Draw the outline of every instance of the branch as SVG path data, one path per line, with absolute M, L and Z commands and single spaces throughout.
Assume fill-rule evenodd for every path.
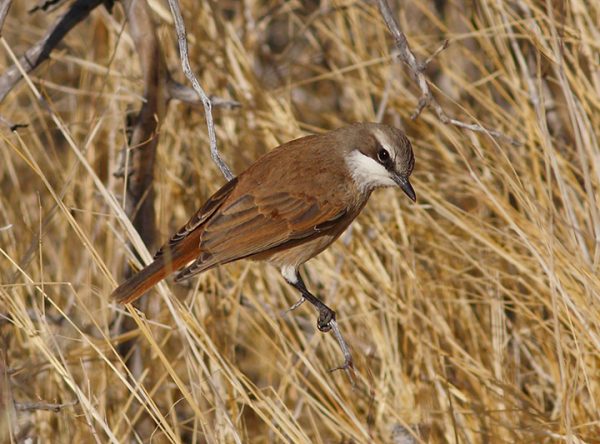
M 443 51 L 448 48 L 449 44 L 449 40 L 447 39 L 446 38 L 441 46 L 430 55 L 424 62 L 419 65 L 419 71 L 423 72 L 432 61 L 433 60 Z
M 2 116 L 0 116 L 0 126 L 3 126 L 7 128 L 11 131 L 16 131 L 17 129 L 24 128 L 28 127 L 28 124 L 16 123 L 14 123 L 11 121 Z
M 45 322 L 49 324 L 58 325 L 62 324 L 65 318 L 61 316 L 57 315 L 52 315 L 47 312 L 43 315 L 37 312 L 33 309 L 27 309 L 26 313 L 30 320 L 35 323 L 41 322 Z M 12 315 L 8 314 L 0 313 L 0 326 L 7 324 L 11 324 L 16 322 Z
M 91 11 L 104 2 L 104 0 L 76 0 L 71 6 L 67 12 L 57 20 L 43 38 L 36 43 L 29 49 L 25 53 L 19 60 L 20 64 L 27 73 L 30 72 L 48 58 L 51 52 L 71 29 L 89 15 Z M 16 65 L 12 65 L 3 74 L 0 78 L 0 102 L 2 102 L 6 96 L 21 79 L 21 73 Z
M 414 54 L 410 48 L 408 41 L 404 33 L 400 30 L 399 25 L 393 14 L 391 8 L 386 0 L 377 0 L 378 4 L 379 10 L 388 28 L 394 39 L 397 48 L 399 52 L 399 58 L 408 66 L 410 74 L 416 82 L 421 92 L 417 107 L 411 118 L 414 120 L 419 116 L 425 107 L 431 106 L 442 123 L 449 124 L 476 132 L 486 133 L 492 136 L 504 139 L 516 146 L 520 145 L 520 142 L 505 135 L 501 132 L 497 130 L 487 128 L 475 123 L 469 124 L 453 118 L 448 117 L 441 106 L 433 96 L 429 87 L 428 81 L 423 72 L 428 63 L 447 46 L 447 42 L 422 64 L 419 64 Z
M 37 5 L 31 8 L 28 12 L 32 14 L 40 10 L 44 11 L 48 11 L 56 9 L 60 4 L 64 0 L 43 0 L 45 1 L 40 1 Z
M 151 248 L 155 240 L 156 226 L 153 180 L 159 126 L 165 117 L 167 102 L 166 88 L 168 73 L 149 7 L 146 0 L 123 0 L 122 2 L 132 39 L 138 54 L 144 83 L 144 101 L 139 113 L 134 119 L 129 144 L 131 148 L 127 155 L 123 156 L 124 162 L 123 168 L 127 182 L 127 192 L 125 210 L 146 245 Z
M 193 89 L 178 82 L 171 78 L 167 79 L 167 91 L 169 99 L 174 99 L 192 105 L 197 105 L 203 103 L 197 92 Z M 229 109 L 238 108 L 242 105 L 237 101 L 231 99 L 227 99 L 214 96 L 209 96 L 212 107 L 219 107 Z
M 353 361 L 351 353 L 349 347 L 343 337 L 339 328 L 336 320 L 331 320 L 329 324 L 331 328 L 332 333 L 337 341 L 340 348 L 344 356 L 344 363 L 340 366 L 330 369 L 330 373 L 339 370 L 344 370 L 346 371 L 353 386 L 356 384 L 355 377 L 355 373 Z
M 76 400 L 70 402 L 61 404 L 40 402 L 27 402 L 23 403 L 15 402 L 15 406 L 18 411 L 34 411 L 41 410 L 57 412 L 61 411 L 63 408 L 70 407 L 75 405 L 79 402 Z
M 0 34 L 1 36 L 1 31 L 3 27 L 5 20 L 9 10 L 12 3 L 12 0 L 2 0 L 0 3 Z
M 210 99 L 200 85 L 196 77 L 191 69 L 188 54 L 188 48 L 185 27 L 180 8 L 177 0 L 168 0 L 168 1 L 175 23 L 178 40 L 183 71 L 201 100 L 204 107 L 209 139 L 211 155 L 212 158 L 228 181 L 233 179 L 234 175 L 222 158 L 218 150 L 215 130 L 212 113 L 212 104 Z

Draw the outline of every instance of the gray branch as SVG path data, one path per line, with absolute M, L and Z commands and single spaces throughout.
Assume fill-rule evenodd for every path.
M 394 39 L 397 48 L 399 52 L 399 59 L 405 63 L 409 68 L 409 72 L 422 92 L 415 111 L 411 117 L 414 120 L 420 115 L 424 108 L 428 106 L 432 107 L 440 121 L 445 124 L 450 124 L 458 127 L 476 132 L 486 133 L 492 136 L 504 139 L 515 145 L 520 145 L 520 142 L 507 136 L 498 130 L 486 128 L 476 123 L 469 124 L 448 116 L 437 101 L 433 96 L 430 89 L 427 78 L 424 74 L 424 69 L 434 56 L 447 47 L 447 42 L 422 64 L 419 64 L 414 54 L 411 49 L 405 34 L 401 31 L 387 0 L 377 0 L 379 10 L 388 28 Z
M 0 34 L 1 36 L 1 31 L 3 27 L 5 20 L 9 10 L 12 3 L 12 0 L 2 0 L 0 3 Z
M 176 81 L 171 78 L 167 79 L 167 93 L 170 99 L 174 99 L 192 105 L 198 105 L 203 103 L 197 92 L 193 89 Z M 212 107 L 226 108 L 227 109 L 239 108 L 241 105 L 238 101 L 218 97 L 210 95 L 209 97 Z
M 104 2 L 104 0 L 76 0 L 71 6 L 68 11 L 57 20 L 43 38 L 37 42 L 20 57 L 19 62 L 26 73 L 30 72 L 48 58 L 51 52 L 69 31 L 86 17 L 88 16 L 91 11 Z M 4 72 L 0 78 L 0 102 L 2 102 L 6 96 L 21 79 L 21 73 L 16 65 L 13 65 Z
M 212 104 L 210 99 L 200 85 L 196 77 L 191 69 L 188 54 L 188 49 L 185 26 L 179 5 L 177 0 L 168 0 L 169 5 L 174 19 L 177 33 L 183 72 L 191 83 L 194 89 L 200 98 L 204 107 L 209 139 L 211 155 L 212 158 L 228 181 L 233 179 L 234 175 L 219 153 L 217 143 L 212 113 Z
M 18 411 L 34 411 L 41 410 L 57 412 L 61 411 L 63 408 L 70 407 L 76 405 L 78 401 L 77 400 L 67 403 L 57 404 L 53 403 L 37 402 L 26 402 L 22 403 L 18 402 L 15 402 L 15 406 Z

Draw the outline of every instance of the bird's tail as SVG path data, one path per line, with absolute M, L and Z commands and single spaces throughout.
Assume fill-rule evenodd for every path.
M 150 264 L 129 278 L 115 289 L 111 295 L 118 302 L 124 304 L 131 303 L 139 298 L 152 287 L 176 270 L 182 267 L 191 261 L 196 257 L 197 252 L 193 251 L 189 251 L 182 254 L 175 254 L 171 255 L 167 254 L 162 255 L 157 258 Z

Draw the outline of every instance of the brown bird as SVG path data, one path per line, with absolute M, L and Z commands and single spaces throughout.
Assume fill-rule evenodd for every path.
M 293 308 L 308 300 L 319 311 L 318 328 L 322 331 L 329 331 L 336 314 L 318 298 L 308 291 L 298 271 L 299 266 L 320 253 L 339 237 L 365 206 L 373 190 L 381 187 L 398 186 L 415 202 L 416 195 L 408 179 L 414 167 L 414 157 L 410 142 L 401 130 L 385 125 L 370 123 L 358 123 L 325 134 L 303 137 L 281 145 L 261 157 L 242 173 L 219 189 L 181 229 L 156 254 L 153 262 L 128 279 L 113 291 L 112 296 L 121 303 L 129 303 L 137 299 L 158 282 L 179 269 L 174 281 L 180 281 L 217 266 L 241 259 L 264 260 L 278 267 L 286 281 L 301 293 L 301 299 Z

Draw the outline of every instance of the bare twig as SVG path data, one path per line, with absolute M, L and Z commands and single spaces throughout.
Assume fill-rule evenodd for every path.
M 349 347 L 343 337 L 339 328 L 336 320 L 331 320 L 329 323 L 332 333 L 337 341 L 342 352 L 344 356 L 344 363 L 340 366 L 334 368 L 330 370 L 332 372 L 338 370 L 346 370 L 353 384 L 355 383 L 354 376 L 354 368 L 352 356 Z
M 433 58 L 447 47 L 447 41 L 431 56 L 423 63 L 419 64 L 414 54 L 411 49 L 405 34 L 400 30 L 399 25 L 387 1 L 385 0 L 377 0 L 379 10 L 388 28 L 394 39 L 397 48 L 399 52 L 399 58 L 408 66 L 410 74 L 416 82 L 421 92 L 417 107 L 411 118 L 414 120 L 419 116 L 425 107 L 431 106 L 442 123 L 449 124 L 472 131 L 486 133 L 492 136 L 504 139 L 515 145 L 520 145 L 519 141 L 509 137 L 497 130 L 486 128 L 481 125 L 475 123 L 469 124 L 453 118 L 449 118 L 432 94 L 426 77 L 422 71 Z
M 174 80 L 170 77 L 167 82 L 167 91 L 169 98 L 181 101 L 185 103 L 194 105 L 203 103 L 195 90 Z M 234 100 L 217 97 L 210 95 L 209 99 L 213 107 L 220 107 L 230 109 L 241 107 L 241 104 Z
M 165 116 L 167 104 L 166 88 L 168 73 L 149 7 L 146 1 L 132 0 L 122 0 L 131 36 L 139 56 L 144 84 L 144 101 L 139 113 L 135 118 L 129 144 L 132 148 L 128 159 L 127 172 L 127 193 L 125 209 L 134 226 L 148 247 L 154 246 L 156 227 L 153 180 L 158 138 L 158 128 Z
M 50 53 L 69 31 L 76 25 L 89 15 L 89 13 L 105 0 L 76 0 L 71 6 L 68 11 L 57 20 L 43 38 L 38 41 L 19 58 L 19 62 L 26 73 L 30 72 L 48 58 Z M 6 96 L 22 77 L 18 67 L 12 64 L 3 74 L 0 78 L 0 103 Z
M 11 131 L 15 131 L 20 128 L 25 128 L 29 125 L 27 124 L 14 123 L 2 116 L 0 116 L 0 125 L 1 125 L 7 128 Z
M 417 83 L 422 93 L 417 109 L 411 118 L 415 119 L 430 102 L 433 99 L 425 76 L 422 72 L 415 56 L 410 48 L 405 34 L 400 31 L 399 26 L 393 14 L 391 9 L 386 0 L 378 0 L 379 9 L 389 30 L 393 37 L 398 50 L 400 59 L 408 65 L 410 73 Z
M 329 370 L 332 372 L 339 370 L 343 370 L 347 371 L 352 383 L 355 384 L 353 361 L 349 346 L 343 337 L 336 320 L 332 319 L 328 324 L 331 331 L 338 343 L 344 357 L 344 361 L 343 364 Z M 304 296 L 301 296 L 300 299 L 287 309 L 282 312 L 280 316 L 284 316 L 300 307 L 306 300 Z
M 188 54 L 188 48 L 186 36 L 185 26 L 179 5 L 177 0 L 168 0 L 168 1 L 175 23 L 178 40 L 183 71 L 201 100 L 204 107 L 206 123 L 207 123 L 211 155 L 212 158 L 228 181 L 233 179 L 234 175 L 222 158 L 218 150 L 215 130 L 212 113 L 212 104 L 210 99 L 200 85 L 196 77 L 191 69 Z
M 336 320 L 332 319 L 328 325 L 337 342 L 344 357 L 344 362 L 340 366 L 330 369 L 330 372 L 334 372 L 338 370 L 345 370 L 354 386 L 356 382 L 353 360 L 349 347 L 342 335 Z M 295 310 L 301 306 L 306 300 L 303 295 L 299 300 L 294 303 L 291 307 L 282 312 L 281 316 L 284 316 L 290 312 Z
M 48 11 L 56 9 L 64 0 L 43 0 L 45 1 L 40 1 L 37 5 L 31 8 L 28 12 L 31 14 L 40 10 L 44 11 Z
M 76 400 L 66 403 L 57 404 L 53 403 L 37 402 L 28 402 L 22 403 L 16 402 L 15 406 L 18 411 L 34 411 L 41 410 L 57 412 L 61 411 L 63 408 L 70 407 L 75 405 L 79 402 Z
M 419 65 L 419 67 L 420 71 L 424 71 L 431 62 L 443 51 L 448 48 L 449 44 L 449 40 L 447 38 L 440 47 L 436 50 L 423 62 Z
M 50 324 L 57 325 L 61 325 L 64 320 L 64 317 L 56 315 L 52 315 L 48 313 L 41 314 L 32 309 L 27 309 L 26 313 L 30 320 L 35 323 L 40 322 L 44 322 Z M 12 316 L 0 313 L 0 325 L 11 323 L 15 322 Z
M 0 227 L 0 232 L 9 230 L 11 229 L 13 225 L 12 224 L 8 224 L 8 225 Z
M 0 35 L 7 15 L 9 10 L 12 3 L 12 0 L 1 0 L 0 3 Z

